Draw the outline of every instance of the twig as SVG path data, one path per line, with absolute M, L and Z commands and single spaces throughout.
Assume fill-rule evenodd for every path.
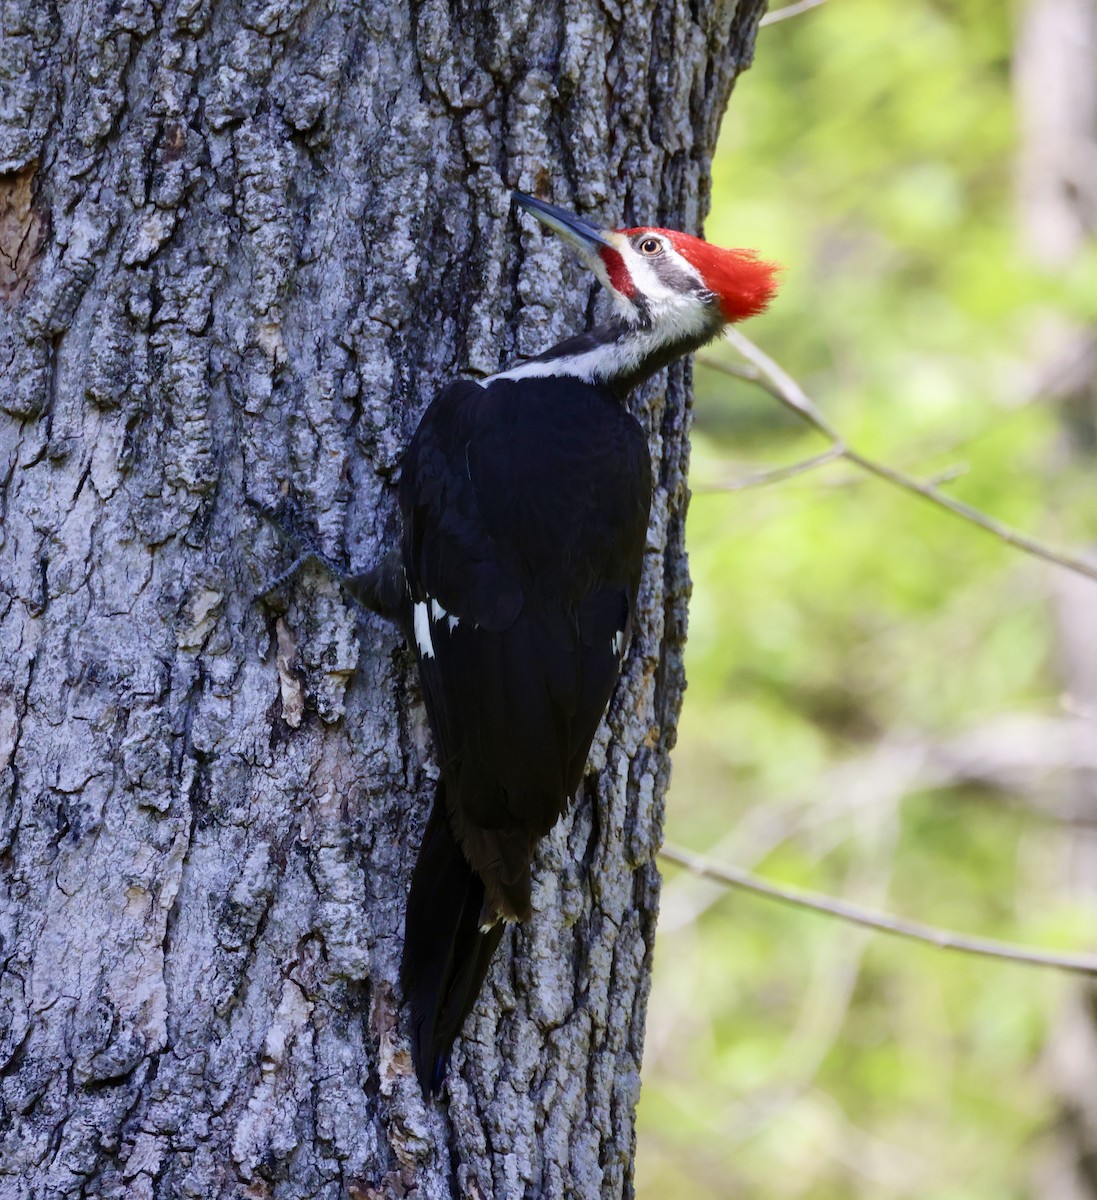
M 759 23 L 760 27 L 770 25 L 794 17 L 821 5 L 826 0 L 797 0 L 797 2 L 774 10 L 766 14 Z
M 697 493 L 714 492 L 737 492 L 786 480 L 806 473 L 842 457 L 842 451 L 837 447 L 832 447 L 824 452 L 784 466 L 752 473 L 739 479 L 720 484 L 700 485 L 694 489 Z
M 931 476 L 925 481 L 929 486 L 937 487 L 954 481 L 968 474 L 970 469 L 967 463 L 959 463 L 947 468 L 945 468 Z
M 691 489 L 696 495 L 740 492 L 787 480 L 813 471 L 845 456 L 843 447 L 833 446 L 828 450 L 787 465 L 754 472 L 723 483 L 699 484 Z M 936 487 L 952 482 L 968 473 L 970 467 L 962 462 L 943 469 L 926 480 L 927 485 Z M 829 481 L 827 486 L 834 488 L 861 484 L 864 477 L 860 474 L 851 473 Z
M 971 937 L 885 913 L 869 910 L 841 899 L 776 884 L 733 866 L 714 863 L 685 849 L 667 844 L 660 851 L 660 856 L 696 874 L 727 886 L 742 889 L 786 904 L 829 915 L 864 927 L 929 944 L 939 948 L 1032 966 L 1048 967 L 1092 976 L 1097 974 L 1097 955 L 1063 955 L 994 940 Z
M 704 363 L 720 371 L 756 382 L 787 407 L 791 408 L 810 424 L 826 436 L 845 453 L 845 441 L 795 380 L 757 346 L 732 326 L 727 326 L 724 333 L 726 340 L 746 360 L 748 365 L 728 364 L 709 355 L 699 356 Z
M 697 356 L 700 362 L 722 373 L 755 382 L 780 402 L 793 410 L 832 442 L 835 455 L 900 488 L 918 496 L 984 530 L 1024 552 L 1097 582 L 1097 563 L 1052 548 L 949 496 L 930 483 L 925 483 L 874 460 L 849 447 L 835 429 L 797 383 L 775 362 L 736 329 L 729 327 L 724 336 L 746 361 L 748 365 L 728 364 L 708 355 Z

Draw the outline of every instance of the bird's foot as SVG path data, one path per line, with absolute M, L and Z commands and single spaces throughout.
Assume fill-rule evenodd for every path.
M 350 574 L 320 548 L 319 533 L 315 524 L 292 498 L 286 496 L 274 508 L 249 500 L 249 504 L 277 529 L 297 553 L 289 567 L 268 582 L 255 597 L 262 600 L 277 594 L 309 565 L 321 566 L 360 607 L 391 620 L 398 620 L 405 597 L 405 586 L 399 550 L 394 550 L 385 555 L 378 564 L 361 574 Z
M 282 535 L 297 554 L 290 566 L 268 581 L 257 594 L 257 599 L 265 599 L 277 593 L 296 578 L 304 568 L 310 565 L 319 565 L 343 585 L 349 578 L 346 572 L 320 548 L 319 534 L 315 524 L 294 500 L 286 496 L 274 508 L 249 499 L 248 503 Z

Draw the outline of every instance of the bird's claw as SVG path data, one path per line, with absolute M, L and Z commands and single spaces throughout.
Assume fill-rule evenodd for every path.
M 291 565 L 265 584 L 256 595 L 256 599 L 266 599 L 294 580 L 305 567 L 315 564 L 321 566 L 341 583 L 346 577 L 346 572 L 320 548 L 319 535 L 316 526 L 291 497 L 286 496 L 273 508 L 249 497 L 247 503 L 276 528 L 297 553 Z

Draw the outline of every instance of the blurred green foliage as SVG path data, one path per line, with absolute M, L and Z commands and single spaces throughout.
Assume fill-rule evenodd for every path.
M 839 462 L 791 480 L 728 493 L 718 485 L 819 452 L 825 443 L 759 390 L 699 366 L 689 541 L 693 579 L 687 694 L 669 804 L 668 838 L 772 876 L 967 932 L 1060 948 L 1085 945 L 1097 928 L 1061 891 L 1068 833 L 1057 818 L 1068 782 L 1060 771 L 1011 789 L 949 770 L 949 753 L 976 740 L 1007 762 L 1038 724 L 1063 717 L 1052 612 L 1054 572 L 983 533 Z M 923 478 L 961 466 L 949 492 L 1043 539 L 1078 548 L 1097 536 L 1094 488 L 1063 454 L 1055 404 L 1037 394 L 1035 333 L 1048 321 L 1097 319 L 1097 254 L 1052 277 L 1026 259 L 1014 203 L 1015 116 L 1010 89 L 1011 7 L 996 0 L 836 0 L 760 32 L 756 61 L 733 95 L 715 168 L 710 241 L 751 247 L 786 266 L 774 309 L 744 331 L 792 373 L 858 449 Z M 1049 972 L 942 954 L 716 888 L 668 869 L 651 1007 L 639 1122 L 638 1193 L 641 1197 L 986 1200 L 1027 1196 L 1055 1106 L 1040 1054 L 1069 982 Z

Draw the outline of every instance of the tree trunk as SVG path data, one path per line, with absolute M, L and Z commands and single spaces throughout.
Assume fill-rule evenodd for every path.
M 630 1195 L 641 1046 L 659 880 L 654 861 L 683 678 L 688 372 L 680 367 L 641 393 L 635 408 L 650 434 L 657 477 L 638 631 L 581 795 L 537 858 L 532 923 L 509 934 L 455 1056 L 444 1103 L 425 1106 L 411 1070 L 397 980 L 404 900 L 436 773 L 411 659 L 391 627 L 359 618 L 327 577 L 307 573 L 277 612 L 254 597 L 290 552 L 245 502 L 272 504 L 288 489 L 315 518 L 328 551 L 364 568 L 396 537 L 393 478 L 410 431 L 440 382 L 539 350 L 585 321 L 593 286 L 562 245 L 510 214 L 508 188 L 518 185 L 612 221 L 700 225 L 719 119 L 736 73 L 747 64 L 763 0 L 471 0 L 467 3 L 279 0 L 214 4 L 207 0 L 0 1 L 0 519 L 0 1197 L 585 1197 Z

